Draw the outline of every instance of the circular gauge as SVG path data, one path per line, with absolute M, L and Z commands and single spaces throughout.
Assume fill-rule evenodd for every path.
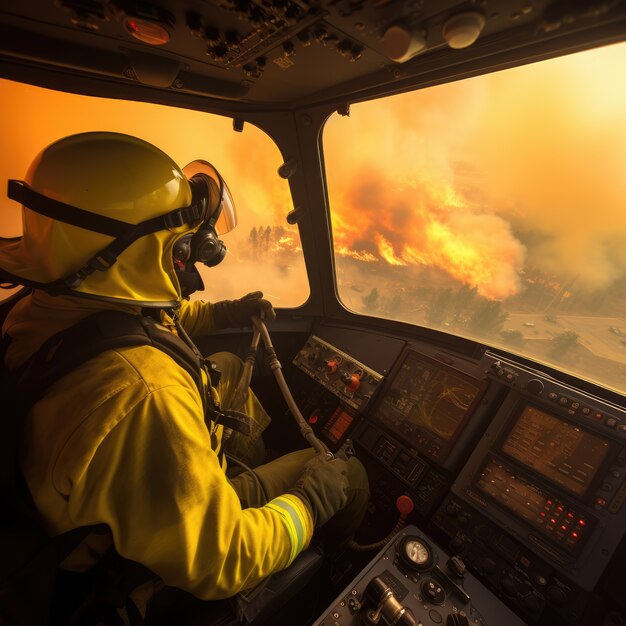
M 422 572 L 428 570 L 434 565 L 435 557 L 431 547 L 423 538 L 416 536 L 407 536 L 400 541 L 399 548 L 399 558 L 402 563 L 413 571 Z

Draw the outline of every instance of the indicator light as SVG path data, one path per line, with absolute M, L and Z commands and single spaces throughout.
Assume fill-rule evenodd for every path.
M 168 43 L 170 39 L 170 35 L 167 29 L 159 22 L 145 20 L 138 18 L 126 19 L 125 25 L 126 29 L 132 36 L 146 44 L 153 45 L 162 45 Z

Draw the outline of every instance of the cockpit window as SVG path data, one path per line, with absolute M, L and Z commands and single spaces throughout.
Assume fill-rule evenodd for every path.
M 208 160 L 216 166 L 231 190 L 237 208 L 238 226 L 223 236 L 228 252 L 220 266 L 209 268 L 197 263 L 207 289 L 191 297 L 211 300 L 237 298 L 251 291 L 262 290 L 276 307 L 295 307 L 304 303 L 309 295 L 309 285 L 298 230 L 286 222 L 286 215 L 293 207 L 287 181 L 278 176 L 277 171 L 282 161 L 278 148 L 267 135 L 248 123 L 241 133 L 233 131 L 231 119 L 201 112 L 152 104 L 90 97 L 53 91 L 0 79 L 0 131 L 2 139 L 0 154 L 0 181 L 5 191 L 0 196 L 0 235 L 8 237 L 21 235 L 21 214 L 19 206 L 6 198 L 6 180 L 12 178 L 23 179 L 32 160 L 45 146 L 67 135 L 91 131 L 112 131 L 130 134 L 152 143 L 169 155 L 182 167 L 196 159 Z M 5 291 L 0 291 L 0 301 L 9 294 Z
M 626 391 L 626 57 L 626 44 L 619 44 L 353 106 L 348 117 L 333 116 L 324 128 L 324 147 L 339 297 L 347 308 L 360 313 L 408 322 L 463 336 L 538 360 L 619 390 Z

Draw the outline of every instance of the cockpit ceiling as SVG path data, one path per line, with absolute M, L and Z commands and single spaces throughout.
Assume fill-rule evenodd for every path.
M 242 103 L 252 108 L 295 108 L 325 102 L 349 102 L 529 60 L 623 39 L 626 31 L 626 3 L 621 0 L 431 0 L 218 0 L 214 2 L 165 0 L 145 1 L 125 0 L 0 0 L 0 72 L 9 77 L 24 76 L 23 66 L 57 76 L 61 84 L 68 75 L 103 79 L 109 96 L 117 83 L 125 94 L 133 86 L 158 89 L 164 102 L 182 93 Z

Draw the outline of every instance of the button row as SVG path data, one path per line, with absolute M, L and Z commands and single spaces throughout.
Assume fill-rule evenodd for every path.
M 605 415 L 602 411 L 585 406 L 581 406 L 580 402 L 566 396 L 560 395 L 554 391 L 547 394 L 547 398 L 552 401 L 567 409 L 568 415 L 575 415 L 579 412 L 586 417 L 603 423 L 610 428 L 615 428 L 620 432 L 626 433 L 626 425 L 621 423 L 617 418 Z

